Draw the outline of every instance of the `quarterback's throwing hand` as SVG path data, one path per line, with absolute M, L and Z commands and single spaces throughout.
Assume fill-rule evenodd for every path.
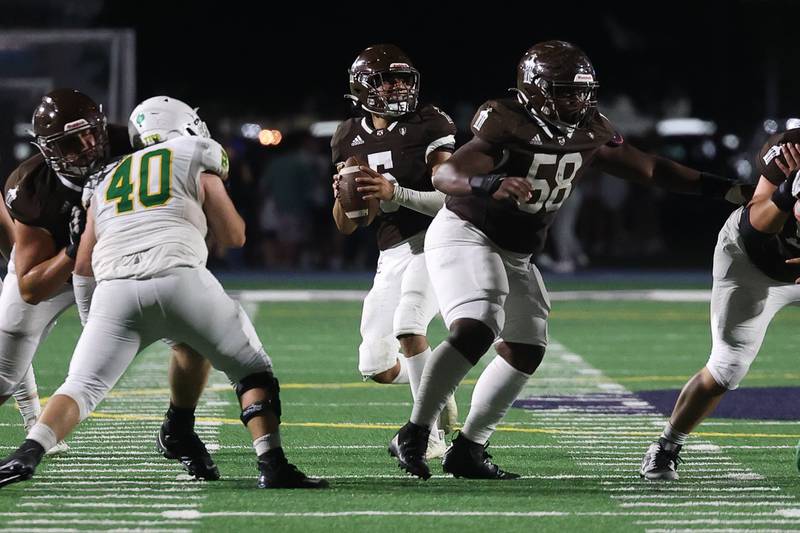
M 781 161 L 780 158 L 775 158 L 776 165 L 784 174 L 788 178 L 792 172 L 800 168 L 800 145 L 793 143 L 789 143 L 781 145 L 781 154 L 786 162 L 785 166 Z
M 363 194 L 363 199 L 377 199 L 383 201 L 391 201 L 394 194 L 394 184 L 381 174 L 366 166 L 359 166 L 359 169 L 369 175 L 369 177 L 360 177 L 355 179 L 359 186 L 356 191 Z

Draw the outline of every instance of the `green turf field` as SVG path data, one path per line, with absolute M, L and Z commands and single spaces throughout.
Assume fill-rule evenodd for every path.
M 714 418 L 697 433 L 686 452 L 681 481 L 671 484 L 644 483 L 638 479 L 638 465 L 648 442 L 659 434 L 663 419 L 630 395 L 633 391 L 680 387 L 705 361 L 709 350 L 708 303 L 623 302 L 554 302 L 551 324 L 552 347 L 544 365 L 522 396 L 540 398 L 569 394 L 578 399 L 614 397 L 637 412 L 620 414 L 615 408 L 571 411 L 512 409 L 491 442 L 490 450 L 501 467 L 524 474 L 523 479 L 503 482 L 475 482 L 436 476 L 426 483 L 401 475 L 384 446 L 411 410 L 408 386 L 381 386 L 361 382 L 356 369 L 360 306 L 359 302 L 311 303 L 264 303 L 254 306 L 256 326 L 269 350 L 282 383 L 284 444 L 290 459 L 309 473 L 329 477 L 333 488 L 319 492 L 255 490 L 255 458 L 238 416 L 235 398 L 221 375 L 214 375 L 199 412 L 201 436 L 211 445 L 224 479 L 209 484 L 182 479 L 180 467 L 153 452 L 153 437 L 166 404 L 166 348 L 157 345 L 142 353 L 112 394 L 70 439 L 70 453 L 44 461 L 34 480 L 0 489 L 0 530 L 41 531 L 97 529 L 171 531 L 344 531 L 363 530 L 430 531 L 601 531 L 730 530 L 742 528 L 769 530 L 800 529 L 800 479 L 793 465 L 793 450 L 800 434 L 796 423 Z M 773 322 L 760 357 L 743 387 L 792 386 L 800 381 L 794 344 L 800 311 L 788 308 Z M 63 379 L 79 328 L 75 312 L 64 315 L 35 360 L 41 395 L 48 396 Z M 14 405 L 0 407 L 0 444 L 4 453 L 24 437 Z M 471 394 L 471 380 L 457 391 L 458 404 L 465 414 Z M 441 341 L 445 331 L 439 321 L 432 327 L 431 342 Z

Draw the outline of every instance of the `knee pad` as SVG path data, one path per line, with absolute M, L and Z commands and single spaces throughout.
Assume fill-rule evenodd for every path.
M 399 341 L 393 336 L 388 336 L 380 338 L 376 338 L 364 337 L 359 347 L 359 358 L 358 367 L 359 371 L 364 378 L 368 379 L 375 375 L 383 372 L 395 366 L 399 355 L 400 345 Z
M 281 410 L 279 382 L 270 372 L 260 372 L 246 377 L 236 384 L 236 393 L 240 400 L 246 391 L 257 388 L 262 389 L 266 392 L 266 399 L 253 403 L 243 410 L 240 418 L 245 427 L 252 418 L 259 416 L 265 416 L 268 412 L 272 412 L 280 424 Z
M 520 371 L 529 375 L 532 375 L 540 365 L 545 355 L 546 346 L 542 346 L 519 343 L 510 343 L 505 341 L 501 341 L 495 345 L 496 352 L 507 361 L 511 366 Z
M 69 375 L 66 381 L 52 395 L 64 395 L 73 399 L 77 404 L 79 408 L 81 421 L 85 420 L 95 409 L 98 404 L 103 400 L 109 389 L 102 381 L 88 377 L 84 378 L 71 378 Z
M 729 390 L 735 390 L 746 375 L 749 370 L 751 361 L 743 358 L 714 356 L 713 353 L 706 365 L 707 369 L 718 385 Z
M 475 319 L 465 319 L 456 320 L 451 326 L 451 332 L 447 342 L 462 354 L 468 357 L 481 357 L 489 348 L 496 337 L 496 333 L 485 322 Z

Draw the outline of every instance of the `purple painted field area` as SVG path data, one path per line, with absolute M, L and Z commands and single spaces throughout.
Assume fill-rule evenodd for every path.
M 547 395 L 521 398 L 514 402 L 514 407 L 533 410 L 559 410 L 567 412 L 606 414 L 661 414 L 669 417 L 680 390 L 656 390 L 622 394 L 608 393 L 599 393 L 583 395 Z M 770 388 L 745 388 L 728 392 L 712 416 L 722 418 L 787 420 L 800 420 L 800 388 L 790 387 L 772 387 Z
M 567 412 L 572 412 L 606 414 L 656 414 L 655 409 L 644 401 L 628 392 L 620 394 L 616 393 L 598 393 L 579 395 L 546 395 L 521 398 L 514 402 L 513 407 L 534 410 L 559 410 Z
M 785 420 L 800 420 L 800 388 L 792 387 L 767 387 L 763 388 L 743 388 L 728 392 L 712 415 L 719 418 L 754 419 Z M 636 391 L 636 396 L 652 405 L 661 413 L 668 416 L 671 412 L 680 390 L 657 390 L 653 391 Z

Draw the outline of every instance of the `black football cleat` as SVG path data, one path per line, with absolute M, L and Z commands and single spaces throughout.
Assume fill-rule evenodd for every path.
M 39 462 L 44 454 L 44 449 L 37 443 L 27 439 L 17 450 L 0 462 L 0 488 L 10 484 L 31 479 Z
M 212 481 L 220 479 L 220 474 L 218 469 L 202 441 L 194 431 L 182 434 L 168 433 L 163 424 L 156 437 L 156 450 L 166 458 L 179 461 L 190 475 L 198 479 Z
M 330 487 L 326 479 L 308 477 L 294 465 L 288 462 L 281 448 L 277 448 L 260 455 L 258 462 L 259 475 L 257 487 L 264 489 L 321 489 Z
M 492 456 L 487 452 L 488 442 L 484 445 L 471 441 L 459 433 L 443 456 L 442 465 L 444 472 L 452 475 L 457 478 L 509 480 L 520 478 L 519 474 L 511 473 L 503 470 L 491 461 Z
M 428 443 L 430 430 L 409 421 L 400 429 L 390 442 L 388 448 L 388 453 L 397 460 L 399 467 L 414 476 L 426 480 L 431 477 L 430 469 L 425 459 Z

